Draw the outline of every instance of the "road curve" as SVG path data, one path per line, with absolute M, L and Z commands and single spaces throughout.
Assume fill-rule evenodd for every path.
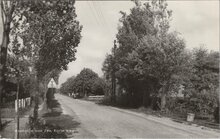
M 198 127 L 193 127 L 197 129 L 193 130 L 192 131 L 192 127 L 188 128 L 178 128 L 182 126 L 182 124 L 176 123 L 175 126 L 169 126 L 158 121 L 154 121 L 137 115 L 128 113 L 123 110 L 121 111 L 108 106 L 102 106 L 95 104 L 91 102 L 81 100 L 73 99 L 69 97 L 58 94 L 54 95 L 61 105 L 64 113 L 74 117 L 76 119 L 81 123 L 78 136 L 76 137 L 82 137 L 93 138 L 97 137 L 100 138 L 219 138 L 219 134 L 215 133 L 215 132 L 198 129 Z

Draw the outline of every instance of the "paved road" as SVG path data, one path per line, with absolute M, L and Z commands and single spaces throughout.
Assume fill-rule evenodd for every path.
M 171 126 L 172 122 L 166 122 L 158 120 L 159 121 L 152 120 L 151 118 L 145 117 L 130 113 L 125 110 L 116 109 L 112 107 L 106 106 L 102 106 L 86 101 L 73 99 L 69 97 L 58 94 L 56 94 L 56 98 L 60 103 L 62 107 L 64 113 L 72 116 L 76 119 L 81 123 L 79 131 L 79 135 L 76 137 L 80 137 L 95 138 L 93 137 L 108 138 L 177 138 L 182 137 L 180 138 L 209 137 L 215 138 L 219 137 L 217 133 L 212 131 L 208 131 L 197 128 L 199 127 L 194 127 L 177 123 Z

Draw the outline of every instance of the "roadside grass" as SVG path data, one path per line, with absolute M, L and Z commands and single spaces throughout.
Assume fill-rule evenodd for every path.
M 205 117 L 200 115 L 196 115 L 196 116 L 193 122 L 187 122 L 186 119 L 187 115 L 185 114 L 174 112 L 169 111 L 165 112 L 161 112 L 160 110 L 154 110 L 151 108 L 140 107 L 138 108 L 124 107 L 116 104 L 112 104 L 110 100 L 106 98 L 102 99 L 104 100 L 93 101 L 97 104 L 102 105 L 115 107 L 128 110 L 135 111 L 133 112 L 143 113 L 147 115 L 150 115 L 158 117 L 165 117 L 169 118 L 174 121 L 180 123 L 188 124 L 190 125 L 195 124 L 199 126 L 206 127 L 219 130 L 220 128 L 220 124 L 216 123 L 213 119 L 213 117 Z
M 14 108 L 10 106 L 11 107 L 2 107 L 0 111 L 1 111 L 1 115 L 2 121 L 3 122 L 2 125 L 2 129 L 0 131 L 1 131 L 3 132 L 6 126 L 7 126 L 13 121 L 16 116 L 15 108 Z M 31 107 L 29 106 L 24 108 L 19 108 L 19 117 L 23 117 L 25 114 L 31 110 Z
M 102 105 L 115 107 L 132 111 L 140 113 L 143 113 L 147 115 L 150 115 L 158 117 L 165 117 L 169 118 L 173 121 L 180 123 L 189 124 L 189 125 L 196 124 L 196 125 L 210 128 L 219 130 L 220 128 L 220 124 L 219 124 L 215 122 L 214 121 L 212 117 L 205 117 L 196 115 L 196 116 L 193 122 L 187 122 L 186 119 L 187 115 L 186 114 L 176 113 L 170 111 L 164 112 L 159 111 L 161 110 L 154 110 L 151 108 L 140 107 L 138 108 L 134 108 L 123 106 L 121 106 L 117 104 L 113 104 L 110 100 L 109 98 L 94 98 L 84 97 L 86 98 L 82 98 L 79 100 L 91 101 L 99 105 Z
M 41 114 L 39 115 L 40 119 L 38 119 L 38 121 L 34 123 L 30 120 L 30 124 L 31 130 L 30 138 L 70 138 L 75 136 L 73 135 L 77 133 L 77 128 L 80 124 L 80 123 L 74 120 L 74 118 L 68 115 L 66 115 L 62 113 L 62 109 L 58 101 L 54 99 L 52 99 L 49 103 L 49 107 L 45 105 L 41 112 L 40 111 Z
M 1 111 L 1 117 L 4 118 L 15 118 L 16 114 L 15 109 L 13 108 L 2 108 Z M 19 108 L 19 116 L 23 116 L 26 112 L 30 110 L 32 108 L 29 106 L 24 108 Z
M 4 118 L 2 118 L 3 126 L 2 130 L 0 132 L 0 136 L 1 134 L 3 138 L 14 138 L 15 132 L 15 125 L 16 123 L 15 118 L 16 114 L 14 109 L 12 108 L 5 108 L 3 109 L 8 109 L 6 113 L 4 113 Z M 25 108 L 19 108 L 19 137 L 22 138 L 27 138 L 29 137 L 27 132 L 22 132 L 26 130 L 27 130 L 28 126 L 27 125 L 28 121 L 28 117 L 26 117 L 32 113 L 31 109 L 32 110 L 31 106 L 29 106 Z
M 15 116 L 15 109 L 13 108 L 1 108 L 1 117 L 4 118 L 14 118 Z
M 169 118 L 173 121 L 180 123 L 191 125 L 195 125 L 204 127 L 204 128 L 206 127 L 219 130 L 220 129 L 220 125 L 212 120 L 210 120 L 206 118 L 202 119 L 202 117 L 196 116 L 193 122 L 187 122 L 186 119 L 187 115 L 185 114 L 176 113 L 168 111 L 169 112 L 162 112 L 158 110 L 156 111 L 157 110 L 153 110 L 150 108 L 141 107 L 137 109 L 129 109 L 129 110 L 140 113 L 143 113 L 147 115 L 153 115 L 151 116 L 162 117 L 160 118 L 164 117 Z

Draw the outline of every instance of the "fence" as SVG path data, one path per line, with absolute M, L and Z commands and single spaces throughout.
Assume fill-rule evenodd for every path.
M 20 108 L 24 108 L 28 106 L 30 106 L 31 100 L 29 96 L 28 98 L 26 98 L 15 100 L 15 111 L 19 110 L 17 109 Z M 18 100 L 18 104 L 17 102 Z M 17 107 L 17 105 L 18 105 L 18 106 Z

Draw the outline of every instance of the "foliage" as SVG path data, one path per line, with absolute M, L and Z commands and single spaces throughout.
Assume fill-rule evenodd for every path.
M 11 47 L 9 55 L 15 56 L 17 60 L 20 69 L 16 68 L 16 73 L 14 74 L 21 76 L 21 73 L 25 71 L 31 65 L 38 77 L 37 83 L 38 85 L 37 90 L 43 94 L 45 90 L 45 85 L 48 79 L 48 75 L 54 76 L 58 76 L 61 71 L 67 69 L 67 64 L 75 59 L 75 54 L 76 50 L 75 47 L 77 47 L 81 39 L 81 35 L 80 35 L 82 27 L 76 19 L 75 9 L 74 4 L 75 0 L 63 0 L 65 1 L 57 0 L 53 1 L 49 0 L 42 0 L 36 1 L 28 0 L 22 1 L 10 0 L 12 1 L 5 0 L 1 0 L 1 13 L 3 24 L 3 40 L 1 45 L 0 82 L 0 96 L 3 91 L 6 69 L 8 46 L 11 45 Z M 59 72 L 53 72 L 57 75 L 50 75 L 54 70 Z M 12 73 L 15 71 L 10 69 Z M 23 64 L 24 61 L 28 63 Z M 19 38 L 22 41 L 18 41 Z M 35 93 L 38 91 L 34 91 Z M 1 120 L 0 125 L 1 127 Z
M 97 80 L 96 78 L 92 85 L 91 90 L 91 94 L 96 95 L 102 95 L 106 94 L 107 88 L 108 87 L 105 81 L 103 81 L 105 80 L 101 78 L 97 78 Z
M 184 92 L 185 97 L 180 100 L 176 98 L 173 100 L 169 100 L 168 105 L 169 109 L 173 112 L 178 112 L 182 114 L 186 114 L 188 112 L 192 112 L 196 114 L 197 118 L 212 117 L 214 116 L 216 120 L 216 111 L 218 110 L 219 104 L 219 85 L 219 63 L 216 61 L 219 61 L 219 53 L 217 52 L 209 51 L 202 47 L 193 50 L 191 54 L 191 69 L 186 77 L 189 79 L 185 80 L 183 94 Z
M 136 6 L 131 9 L 131 13 L 128 15 L 122 11 L 122 17 L 120 20 L 121 25 L 118 31 L 117 38 L 119 45 L 115 52 L 115 56 L 111 54 L 107 56 L 105 61 L 103 65 L 103 70 L 107 78 L 111 73 L 111 69 L 115 68 L 116 70 L 115 74 L 118 81 L 118 84 L 135 98 L 137 98 L 137 102 L 144 102 L 141 104 L 145 105 L 147 102 L 151 92 L 158 93 L 158 92 L 166 97 L 166 94 L 171 90 L 172 86 L 179 86 L 174 84 L 174 80 L 179 80 L 183 73 L 186 73 L 188 65 L 190 64 L 185 51 L 185 44 L 183 39 L 175 32 L 168 32 L 169 28 L 169 23 L 171 16 L 171 11 L 167 9 L 167 3 L 164 1 L 156 1 L 149 2 L 142 4 L 137 1 L 135 2 Z M 116 63 L 113 65 L 110 63 Z M 111 57 L 116 57 L 112 59 Z
M 88 96 L 88 94 L 92 92 L 92 85 L 98 77 L 97 73 L 96 73 L 90 69 L 86 68 L 85 68 L 76 76 L 74 85 L 73 89 L 74 87 L 75 92 L 80 93 L 80 96 Z
M 8 69 L 9 69 L 7 73 L 11 76 L 15 77 L 15 69 L 19 71 L 19 76 L 23 76 L 23 72 L 26 72 L 28 74 L 24 76 L 30 75 L 28 67 L 32 67 L 33 71 L 32 74 L 36 74 L 38 87 L 35 87 L 42 97 L 47 89 L 47 84 L 51 78 L 54 78 L 57 82 L 60 72 L 67 69 L 67 64 L 75 59 L 75 54 L 76 50 L 75 47 L 77 47 L 80 41 L 81 37 L 80 33 L 82 28 L 76 18 L 74 3 L 74 0 L 67 1 L 63 1 L 57 0 L 56 1 L 46 0 L 34 1 L 28 0 L 26 1 L 12 2 L 13 10 L 13 18 L 10 23 L 12 27 L 10 31 L 9 56 L 9 64 Z
M 64 94 L 73 93 L 77 93 L 82 97 L 90 95 L 88 94 L 97 95 L 103 95 L 107 93 L 108 91 L 108 86 L 104 79 L 98 77 L 97 73 L 96 73 L 90 69 L 86 68 L 85 68 L 76 76 L 77 77 L 73 76 L 67 79 L 67 81 L 62 84 L 60 90 L 60 92 Z
M 136 6 L 131 9 L 131 13 L 127 15 L 126 13 L 121 12 L 122 16 L 120 20 L 120 25 L 118 29 L 117 39 L 118 45 L 117 49 L 112 48 L 112 53 L 107 55 L 103 65 L 103 69 L 105 77 L 108 81 L 112 81 L 112 73 L 115 73 L 117 80 L 117 85 L 126 92 L 122 94 L 118 88 L 118 103 L 125 105 L 133 106 L 142 105 L 147 106 L 160 103 L 160 109 L 164 110 L 168 109 L 172 111 L 177 111 L 183 114 L 192 111 L 199 115 L 212 115 L 219 104 L 218 88 L 219 82 L 219 52 L 209 52 L 202 48 L 196 49 L 192 51 L 185 49 L 186 45 L 184 40 L 179 33 L 169 31 L 169 24 L 172 13 L 167 7 L 167 3 L 163 1 L 152 0 L 143 4 L 139 1 L 135 1 Z M 180 91 L 181 85 L 183 89 L 184 98 L 172 97 L 172 96 Z M 157 102 L 154 102 L 153 98 L 160 98 L 161 100 L 156 99 Z
M 33 76 L 31 74 L 29 70 L 30 65 L 31 65 L 29 60 L 25 58 L 24 50 L 21 46 L 20 48 L 20 44 L 17 39 L 18 38 L 14 38 L 10 44 L 9 48 L 9 52 L 11 53 L 8 54 L 6 66 L 7 66 L 5 75 L 6 77 L 6 81 L 5 88 L 6 94 L 2 94 L 9 100 L 6 101 L 14 101 L 16 95 L 15 94 L 16 90 L 17 92 L 17 84 L 19 81 L 19 98 L 24 98 L 34 94 L 31 93 L 35 92 L 37 83 Z M 7 86 L 10 85 L 11 87 Z M 11 97 L 11 98 L 9 97 L 10 95 Z
M 45 1 L 40 1 L 32 3 L 28 3 L 30 4 L 24 8 L 24 15 L 27 23 L 29 23 L 25 26 L 25 30 L 22 34 L 22 38 L 25 46 L 29 48 L 33 53 L 29 55 L 35 59 L 34 62 L 38 77 L 42 78 L 49 72 L 55 69 L 61 71 L 67 69 L 67 64 L 75 59 L 75 54 L 76 50 L 75 47 L 77 47 L 80 41 L 81 37 L 80 33 L 82 28 L 76 18 L 74 3 L 74 1 L 62 1 L 58 0 L 54 1 L 47 0 Z
M 67 81 L 62 84 L 61 83 L 60 92 L 67 95 L 69 94 L 67 93 L 71 93 L 74 92 L 73 88 L 72 87 L 74 83 L 75 76 L 73 76 L 69 78 L 68 77 Z
M 189 96 L 190 100 L 188 101 L 187 105 L 193 107 L 192 111 L 193 110 L 198 113 L 202 115 L 209 115 L 213 114 L 216 107 L 218 106 L 219 102 L 219 90 L 218 92 L 219 86 L 219 63 L 216 61 L 219 61 L 219 53 L 217 52 L 209 52 L 204 48 L 200 47 L 200 48 L 194 50 L 193 55 L 193 69 L 191 73 L 190 80 L 190 85 L 185 89 L 185 93 Z

